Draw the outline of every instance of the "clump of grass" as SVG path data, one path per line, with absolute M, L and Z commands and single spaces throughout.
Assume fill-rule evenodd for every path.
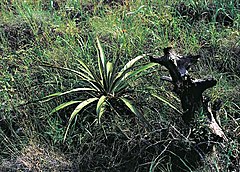
M 195 1 L 197 2 L 191 1 L 182 1 L 176 5 L 176 10 L 178 14 L 182 17 L 186 19 L 187 22 L 194 23 L 197 21 L 208 22 L 213 22 L 216 24 L 218 24 L 226 26 L 231 26 L 235 24 L 234 19 L 238 18 L 238 13 L 239 3 L 233 0 L 229 2 L 230 1 L 226 1 L 222 0 L 224 1 Z

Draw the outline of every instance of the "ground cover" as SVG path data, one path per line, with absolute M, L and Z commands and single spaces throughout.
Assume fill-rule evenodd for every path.
M 3 0 L 0 4 L 0 103 L 0 152 L 1 171 L 131 171 L 238 171 L 240 162 L 239 155 L 239 141 L 240 99 L 239 72 L 240 62 L 239 58 L 240 26 L 240 4 L 237 0 L 189 1 L 173 0 L 165 2 L 156 0 L 152 1 L 80 1 L 66 0 L 62 1 L 54 0 L 50 1 L 40 0 L 31 1 Z M 199 54 L 201 58 L 197 65 L 190 70 L 195 79 L 201 76 L 213 76 L 217 81 L 217 85 L 203 94 L 209 96 L 213 101 L 219 99 L 223 101 L 219 113 L 220 125 L 228 138 L 228 142 L 220 141 L 215 144 L 215 150 L 201 157 L 191 152 L 194 146 L 187 137 L 188 132 L 182 129 L 184 122 L 180 113 L 182 110 L 178 97 L 171 92 L 171 84 L 161 81 L 160 77 L 168 74 L 167 70 L 160 66 L 156 65 L 142 72 L 137 78 L 128 80 L 128 86 L 123 95 L 134 103 L 135 112 L 125 102 L 117 100 L 105 110 L 108 115 L 102 115 L 100 125 L 96 112 L 97 103 L 84 109 L 73 119 L 65 137 L 69 119 L 76 106 L 73 104 L 55 113 L 51 113 L 53 109 L 62 103 L 74 100 L 83 100 L 93 95 L 83 92 L 60 96 L 50 101 L 42 101 L 44 97 L 53 93 L 66 91 L 83 86 L 82 80 L 75 74 L 68 71 L 45 66 L 51 65 L 63 68 L 76 69 L 83 69 L 78 60 L 83 60 L 87 65 L 98 71 L 98 58 L 99 52 L 97 42 L 97 37 L 106 56 L 111 63 L 118 57 L 119 68 L 123 68 L 130 60 L 140 55 L 146 54 L 163 55 L 162 49 L 171 46 L 181 54 Z M 147 130 L 143 122 L 135 115 L 136 111 L 142 114 L 152 128 Z M 138 68 L 150 63 L 148 56 L 135 64 Z

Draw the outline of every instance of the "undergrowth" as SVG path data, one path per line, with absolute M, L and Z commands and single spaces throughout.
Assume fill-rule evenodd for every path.
M 239 151 L 239 121 L 240 117 L 239 80 L 240 54 L 239 39 L 240 8 L 238 0 L 186 1 L 177 0 L 163 1 L 139 1 L 79 1 L 68 0 L 62 1 L 54 0 L 50 1 L 38 0 L 34 1 L 2 0 L 0 4 L 0 107 L 0 152 L 1 171 L 62 171 L 66 170 L 75 171 L 238 171 L 240 162 Z M 105 112 L 111 115 L 105 115 L 100 126 L 95 122 L 96 116 L 96 108 L 86 108 L 72 120 L 65 142 L 64 137 L 69 118 L 76 106 L 69 106 L 51 115 L 51 111 L 60 104 L 78 98 L 85 99 L 90 95 L 86 93 L 66 95 L 47 102 L 41 101 L 44 97 L 55 92 L 62 92 L 76 88 L 83 84 L 74 74 L 53 68 L 44 68 L 43 63 L 73 69 L 80 67 L 76 59 L 80 59 L 93 68 L 98 68 L 97 63 L 98 58 L 96 37 L 98 37 L 109 61 L 113 61 L 115 57 L 119 57 L 119 66 L 123 67 L 127 62 L 137 56 L 149 53 L 161 55 L 164 47 L 172 46 L 182 54 L 201 54 L 200 63 L 190 71 L 197 79 L 201 76 L 213 76 L 218 82 L 216 86 L 205 93 L 213 100 L 222 99 L 222 104 L 219 114 L 220 124 L 230 141 L 216 143 L 215 150 L 208 154 L 198 152 L 198 145 L 187 137 L 189 131 L 185 131 L 181 116 L 176 110 L 181 111 L 179 99 L 172 93 L 170 84 L 164 82 L 159 78 L 167 73 L 166 69 L 156 66 L 152 69 L 143 72 L 144 76 L 128 81 L 129 89 L 125 94 L 133 101 L 136 106 L 137 111 L 141 112 L 152 127 L 150 131 L 146 129 L 141 121 L 128 109 L 124 107 L 124 102 L 116 102 L 118 115 L 112 115 L 111 107 Z M 146 59 L 141 65 L 148 63 Z

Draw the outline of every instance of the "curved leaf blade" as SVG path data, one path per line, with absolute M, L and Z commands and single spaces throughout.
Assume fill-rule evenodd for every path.
M 102 95 L 97 104 L 96 111 L 98 117 L 98 121 L 100 125 L 100 120 L 102 116 L 105 111 L 106 100 L 106 96 L 103 95 L 103 97 Z
M 159 100 L 166 104 L 180 114 L 181 114 L 183 113 L 179 110 L 177 108 L 164 98 L 155 94 L 152 93 L 150 94 Z
M 147 55 L 144 54 L 139 56 L 138 56 L 131 60 L 125 65 L 121 71 L 122 72 L 132 67 L 135 63 Z
M 51 65 L 47 65 L 41 64 L 40 66 L 52 68 L 63 70 L 77 74 L 81 79 L 86 80 L 90 79 L 90 77 L 88 73 L 84 73 L 84 70 L 80 69 L 82 72 L 72 69 L 64 67 L 62 67 Z
M 113 63 L 109 62 L 107 62 L 107 70 L 106 68 L 107 72 L 107 78 L 106 76 L 107 84 L 107 90 L 109 91 L 111 85 L 111 81 L 113 73 Z
M 130 71 L 135 63 L 141 59 L 146 56 L 145 53 L 144 55 L 138 56 L 135 58 L 129 61 L 121 70 L 116 76 L 113 81 L 111 85 L 111 89 L 110 87 L 111 92 L 114 92 L 116 88 L 115 88 L 126 74 Z
M 116 58 L 113 62 L 113 64 L 110 78 L 109 79 L 109 92 L 111 92 L 111 89 L 113 85 L 114 81 L 118 74 L 119 67 L 118 66 L 119 62 L 119 58 Z
M 91 73 L 91 72 L 90 68 L 86 65 L 84 61 L 80 59 L 77 59 L 77 60 L 79 63 L 84 69 L 81 69 L 87 73 Z
M 64 142 L 66 139 L 66 137 L 70 126 L 72 121 L 75 117 L 83 108 L 97 100 L 99 99 L 97 98 L 90 98 L 80 103 L 75 109 L 72 113 L 68 122 L 68 124 L 64 137 Z
M 107 83 L 107 63 L 106 58 L 104 54 L 104 52 L 100 43 L 99 39 L 97 37 L 97 45 L 99 50 L 98 61 L 99 73 L 101 78 L 102 84 L 106 91 Z
M 70 102 L 66 102 L 61 104 L 53 109 L 50 114 L 52 114 L 64 108 L 73 104 L 79 103 L 82 101 L 68 101 Z
M 150 68 L 152 68 L 152 67 L 157 65 L 157 63 L 150 63 L 148 64 L 147 64 L 143 66 L 136 70 L 128 72 L 124 77 L 124 78 L 128 79 L 133 77 L 138 74 Z
M 145 118 L 142 113 L 137 110 L 137 109 L 133 104 L 133 102 L 125 98 L 121 97 L 120 98 L 129 109 L 142 121 L 145 126 L 145 127 L 150 128 L 151 126 Z
M 106 58 L 102 47 L 98 38 L 97 39 L 97 43 L 99 51 L 99 55 L 101 64 L 102 64 L 103 68 L 106 68 Z
M 121 90 L 126 87 L 126 83 L 129 79 L 134 78 L 137 74 L 141 73 L 146 70 L 150 68 L 152 68 L 152 67 L 157 65 L 157 63 L 151 63 L 147 64 L 143 66 L 136 70 L 128 72 L 124 75 L 120 77 L 119 78 L 115 83 L 113 90 L 114 93 L 116 91 L 117 92 Z
M 96 89 L 90 88 L 77 88 L 64 92 L 59 92 L 51 94 L 42 98 L 41 101 L 45 102 L 50 100 L 56 97 L 57 97 L 68 94 L 73 92 L 86 91 L 96 91 Z

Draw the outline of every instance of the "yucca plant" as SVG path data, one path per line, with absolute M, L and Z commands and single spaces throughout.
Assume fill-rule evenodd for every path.
M 96 117 L 101 124 L 101 118 L 106 110 L 106 105 L 114 108 L 114 104 L 112 102 L 113 99 L 122 101 L 131 111 L 134 114 L 147 126 L 149 125 L 141 112 L 135 107 L 133 102 L 126 98 L 126 90 L 129 85 L 129 80 L 134 79 L 139 76 L 142 72 L 156 65 L 156 63 L 150 63 L 134 67 L 137 62 L 145 56 L 145 55 L 138 56 L 127 63 L 123 68 L 119 68 L 118 64 L 119 58 L 115 58 L 114 62 L 107 61 L 105 56 L 101 45 L 99 40 L 97 38 L 98 54 L 98 70 L 96 70 L 91 66 L 86 64 L 83 60 L 79 59 L 77 60 L 81 67 L 79 70 L 69 69 L 71 68 L 53 67 L 60 69 L 76 74 L 83 83 L 84 87 L 77 88 L 64 92 L 60 92 L 49 95 L 44 98 L 49 100 L 55 97 L 66 95 L 75 92 L 91 92 L 92 97 L 88 98 L 84 100 L 74 100 L 61 104 L 52 110 L 51 114 L 71 105 L 77 104 L 76 108 L 71 114 L 65 134 L 64 139 L 65 140 L 70 126 L 73 119 L 85 108 L 92 103 L 96 103 Z

